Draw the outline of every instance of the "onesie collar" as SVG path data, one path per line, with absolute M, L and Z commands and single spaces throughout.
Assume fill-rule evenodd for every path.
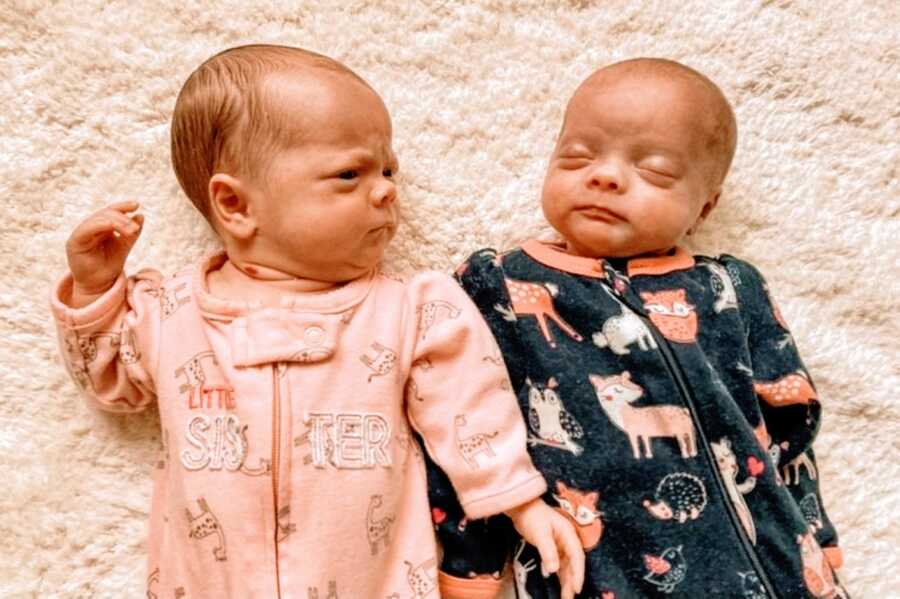
M 572 255 L 565 252 L 562 243 L 535 239 L 531 239 L 522 244 L 522 250 L 532 258 L 541 263 L 556 269 L 575 274 L 596 278 L 605 278 L 604 260 Z M 695 264 L 694 257 L 678 245 L 668 255 L 637 257 L 627 261 L 627 273 L 629 277 L 640 275 L 664 275 L 675 271 L 691 269 Z
M 197 262 L 193 275 L 193 291 L 201 312 L 206 319 L 230 322 L 229 333 L 232 355 L 235 366 L 256 366 L 269 363 L 288 362 L 320 362 L 330 359 L 335 352 L 341 335 L 355 308 L 368 294 L 375 280 L 375 270 L 332 291 L 285 295 L 279 307 L 266 307 L 259 300 L 249 301 L 230 300 L 210 295 L 206 285 L 206 273 L 222 265 L 227 258 L 224 253 L 216 253 Z

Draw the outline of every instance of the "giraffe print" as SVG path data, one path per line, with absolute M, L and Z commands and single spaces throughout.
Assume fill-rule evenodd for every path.
M 389 548 L 390 542 L 390 528 L 395 519 L 394 515 L 375 519 L 375 510 L 383 506 L 382 495 L 376 494 L 371 496 L 367 512 L 366 524 L 367 528 L 367 535 L 373 557 L 377 555 L 379 548 L 379 544 L 383 543 L 385 551 Z
M 461 414 L 456 416 L 455 421 L 455 430 L 457 446 L 465 461 L 473 470 L 477 470 L 479 466 L 477 459 L 479 455 L 496 456 L 489 442 L 490 439 L 498 435 L 497 431 L 489 434 L 483 433 L 476 433 L 466 437 L 461 437 L 461 429 L 466 426 L 467 422 L 465 416 Z
M 195 355 L 175 371 L 175 376 L 184 378 L 185 382 L 179 386 L 179 393 L 193 395 L 195 391 L 201 388 L 207 379 L 206 374 L 202 363 L 205 359 L 211 361 L 213 365 L 218 365 L 218 362 L 213 351 L 205 351 Z
M 367 382 L 371 382 L 374 377 L 386 375 L 393 369 L 397 361 L 397 354 L 392 350 L 384 346 L 377 342 L 373 342 L 370 347 L 376 352 L 374 356 L 364 355 L 360 356 L 360 360 L 369 368 L 374 372 L 367 377 Z
M 202 511 L 195 518 L 188 507 L 185 508 L 186 515 L 189 525 L 189 537 L 198 541 L 213 534 L 217 535 L 218 541 L 217 545 L 213 549 L 213 554 L 217 561 L 226 561 L 227 557 L 224 533 L 217 519 L 209 507 L 205 499 L 201 497 L 196 501 Z
M 113 332 L 99 332 L 78 339 L 79 350 L 83 359 L 85 364 L 89 364 L 95 360 L 98 354 L 97 339 L 108 339 L 109 346 L 116 349 L 120 343 L 120 334 Z
M 117 357 L 125 366 L 137 363 L 140 359 L 140 354 L 137 349 L 134 332 L 130 327 L 123 327 L 119 342 L 119 349 Z
M 420 339 L 425 339 L 428 332 L 434 325 L 446 320 L 455 319 L 461 314 L 461 310 L 449 302 L 438 300 L 425 303 L 417 307 L 416 311 L 418 320 L 418 328 L 421 333 Z
M 164 285 L 148 290 L 148 293 L 159 300 L 162 319 L 167 319 L 177 311 L 182 306 L 190 302 L 190 297 L 185 295 L 179 295 L 187 286 L 185 282 L 171 289 L 167 289 Z
M 429 572 L 436 567 L 436 558 L 431 558 L 417 565 L 414 565 L 408 561 L 403 560 L 408 569 L 407 578 L 410 589 L 412 590 L 414 599 L 424 599 L 437 589 L 437 582 L 436 577 Z

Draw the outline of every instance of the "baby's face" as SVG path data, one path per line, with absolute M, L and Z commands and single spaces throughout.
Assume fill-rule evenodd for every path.
M 325 75 L 325 82 L 293 81 L 287 78 L 269 84 L 278 85 L 279 104 L 296 112 L 297 123 L 302 128 L 301 141 L 294 147 L 278 151 L 266 168 L 264 185 L 258 186 L 260 212 L 257 216 L 259 238 L 268 256 L 278 257 L 276 267 L 299 277 L 336 282 L 351 280 L 365 273 L 379 262 L 397 227 L 396 187 L 393 178 L 398 166 L 392 147 L 391 119 L 380 98 L 370 89 L 349 77 Z
M 704 148 L 705 136 L 699 111 L 703 104 L 688 86 L 655 78 L 602 77 L 581 88 L 570 102 L 564 127 L 550 161 L 542 192 L 542 206 L 548 220 L 567 242 L 567 252 L 588 257 L 625 257 L 670 250 L 714 205 L 720 191 L 710 175 L 715 160 Z

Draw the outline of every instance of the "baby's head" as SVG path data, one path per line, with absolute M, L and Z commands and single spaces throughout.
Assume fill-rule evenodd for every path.
M 564 122 L 546 174 L 542 196 L 543 211 L 551 225 L 565 238 L 568 252 L 589 257 L 626 257 L 667 251 L 698 226 L 715 206 L 734 154 L 737 133 L 734 113 L 720 89 L 705 76 L 679 63 L 663 59 L 641 58 L 617 63 L 594 72 L 580 85 L 567 105 Z
M 392 148 L 391 119 L 380 97 L 363 79 L 337 61 L 309 51 L 285 46 L 253 45 L 229 49 L 207 60 L 191 74 L 179 94 L 174 111 L 171 138 L 173 165 L 182 189 L 222 239 L 231 261 L 248 273 L 260 269 L 289 276 L 335 282 L 351 280 L 378 263 L 397 226 L 396 188 L 392 178 L 398 166 Z

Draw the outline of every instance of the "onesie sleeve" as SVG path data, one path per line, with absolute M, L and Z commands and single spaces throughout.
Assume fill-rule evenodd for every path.
M 412 364 L 409 377 L 416 392 L 407 401 L 407 412 L 415 429 L 422 437 L 428 453 L 449 476 L 467 518 L 476 519 L 499 513 L 539 496 L 547 489 L 544 479 L 534 467 L 527 451 L 525 427 L 500 353 L 488 327 L 469 298 L 451 278 L 443 274 L 431 272 L 418 275 L 409 285 L 407 336 L 412 336 Z
M 432 514 L 443 549 L 443 560 L 439 577 L 441 596 L 450 599 L 494 599 L 502 589 L 501 575 L 508 558 L 513 528 L 506 515 L 492 516 L 544 494 L 547 487 L 543 477 L 534 467 L 527 452 L 525 427 L 500 350 L 478 308 L 454 280 L 447 276 L 428 272 L 412 282 L 416 350 L 410 380 L 414 393 L 408 393 L 407 405 L 412 424 L 422 436 L 428 453 L 426 461 Z
M 839 568 L 843 561 L 836 530 L 825 511 L 819 486 L 819 478 L 813 443 L 820 427 L 822 406 L 813 382 L 800 357 L 792 335 L 769 291 L 767 283 L 754 266 L 726 255 L 723 261 L 737 293 L 740 313 L 745 329 L 752 362 L 753 384 L 763 418 L 762 436 L 786 486 L 822 548 L 832 567 Z
M 66 274 L 53 288 L 50 300 L 52 313 L 55 320 L 63 360 L 72 378 L 90 404 L 104 411 L 124 413 L 143 411 L 156 397 L 153 373 L 156 362 L 160 314 L 158 292 L 161 277 L 157 271 L 145 270 L 130 278 L 120 275 L 113 287 L 89 305 L 79 308 L 69 307 L 73 284 L 72 274 Z
M 501 591 L 501 576 L 512 554 L 512 550 L 518 537 L 508 517 L 502 514 L 479 520 L 468 520 L 460 504 L 456 493 L 445 472 L 430 459 L 426 459 L 430 502 L 435 525 L 443 550 L 439 579 L 442 597 L 449 599 L 493 599 Z M 492 250 L 483 250 L 474 254 L 456 269 L 456 279 L 489 327 L 500 349 L 500 353 L 491 360 L 506 367 L 515 385 L 516 377 L 523 379 L 525 375 L 517 356 L 518 343 L 513 322 L 505 318 L 503 308 L 509 304 L 498 254 Z

